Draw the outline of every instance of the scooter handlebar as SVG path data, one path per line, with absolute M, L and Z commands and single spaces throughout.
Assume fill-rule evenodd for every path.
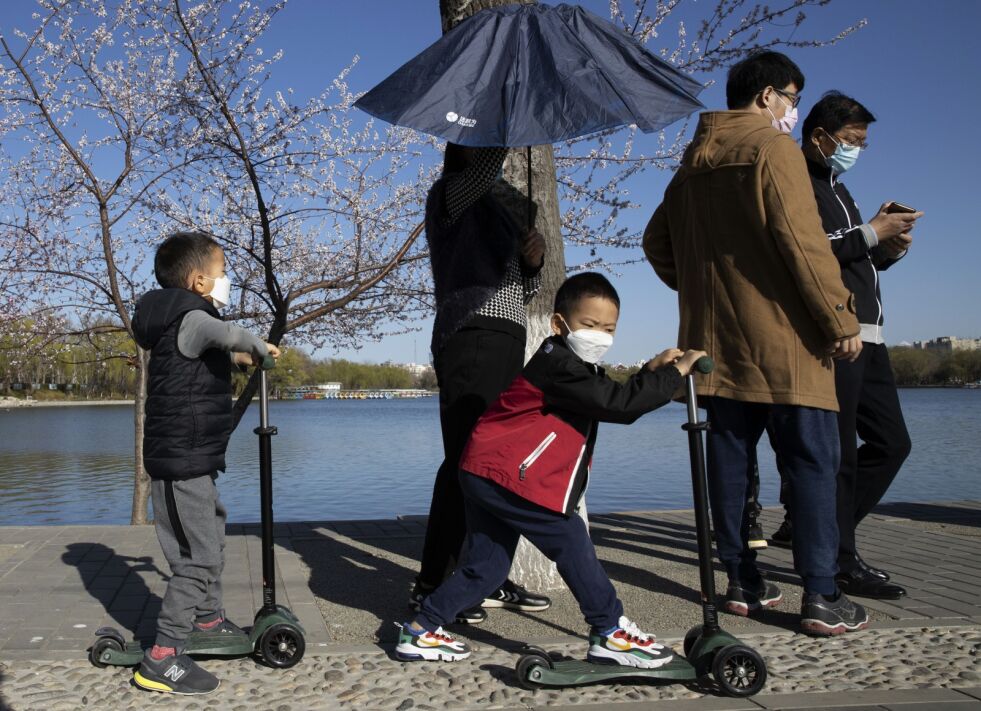
M 276 363 L 275 357 L 274 359 L 272 355 L 265 355 L 259 367 L 263 370 L 270 370 L 274 368 Z
M 708 356 L 703 356 L 696 361 L 694 365 L 694 369 L 703 374 L 707 374 L 713 371 L 715 367 L 715 364 L 712 358 Z

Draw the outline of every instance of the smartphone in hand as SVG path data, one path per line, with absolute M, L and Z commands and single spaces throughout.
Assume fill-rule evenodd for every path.
M 918 211 L 916 209 L 895 201 L 893 201 L 886 207 L 885 212 L 888 213 L 914 213 Z

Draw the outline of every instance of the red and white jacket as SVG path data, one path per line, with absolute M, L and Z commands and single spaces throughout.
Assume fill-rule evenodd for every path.
M 586 485 L 599 421 L 630 424 L 644 414 L 666 404 L 683 384 L 683 378 L 674 366 L 665 366 L 652 372 L 645 368 L 621 384 L 607 377 L 602 368 L 583 361 L 570 350 L 561 337 L 554 336 L 545 340 L 521 373 L 479 420 L 464 450 L 460 464 L 462 470 L 490 480 L 527 500 L 564 515 L 572 515 Z

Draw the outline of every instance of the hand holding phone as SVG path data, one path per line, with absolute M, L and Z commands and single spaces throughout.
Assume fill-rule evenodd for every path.
M 916 209 L 895 201 L 888 203 L 885 209 L 885 212 L 890 214 L 897 213 L 917 213 Z

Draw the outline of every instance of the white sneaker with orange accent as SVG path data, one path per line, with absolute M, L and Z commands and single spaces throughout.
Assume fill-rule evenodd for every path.
M 398 644 L 395 650 L 395 656 L 401 661 L 445 661 L 450 662 L 465 659 L 471 655 L 471 649 L 467 644 L 457 640 L 445 633 L 441 626 L 432 632 L 425 630 L 414 631 L 410 623 L 402 624 Z
M 673 659 L 673 651 L 663 645 L 657 644 L 654 636 L 643 632 L 625 616 L 620 616 L 617 627 L 603 631 L 593 628 L 589 638 L 590 644 L 587 655 L 588 661 L 598 663 L 611 663 L 640 668 L 657 668 L 666 664 Z

